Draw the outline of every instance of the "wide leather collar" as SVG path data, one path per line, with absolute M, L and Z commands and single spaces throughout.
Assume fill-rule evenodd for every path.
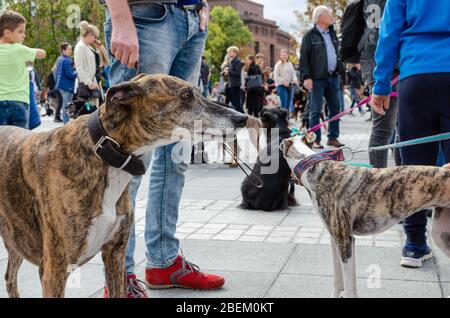
M 88 121 L 88 128 L 89 134 L 94 144 L 93 150 L 95 155 L 104 161 L 110 166 L 123 170 L 134 176 L 140 176 L 145 174 L 146 170 L 144 163 L 140 158 L 121 151 L 119 143 L 112 138 L 108 136 L 99 118 L 99 110 L 97 110 L 90 114 Z

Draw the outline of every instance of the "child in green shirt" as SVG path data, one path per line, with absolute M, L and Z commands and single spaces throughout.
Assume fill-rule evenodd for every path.
M 39 49 L 32 49 L 22 45 L 25 38 L 26 20 L 21 14 L 6 9 L 5 11 L 0 11 L 0 125 L 12 125 L 24 128 L 28 128 L 30 93 L 30 79 L 25 62 L 46 58 L 46 51 Z

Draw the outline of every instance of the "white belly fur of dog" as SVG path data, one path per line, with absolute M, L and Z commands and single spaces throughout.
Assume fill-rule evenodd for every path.
M 384 231 L 408 216 L 424 208 L 435 207 L 433 218 L 432 234 L 435 244 L 450 257 L 450 173 L 445 169 L 434 167 L 413 166 L 388 169 L 371 169 L 357 168 L 333 162 L 323 162 L 305 171 L 301 176 L 301 184 L 305 186 L 311 198 L 313 206 L 330 234 L 333 258 L 334 282 L 332 297 L 357 297 L 354 235 L 373 235 Z M 295 138 L 294 151 L 283 150 L 286 159 L 292 170 L 299 163 L 299 153 L 302 159 L 315 153 L 304 143 Z M 340 197 L 333 197 L 334 193 L 329 195 L 321 189 L 322 193 L 316 191 L 323 183 L 325 177 L 327 182 L 332 181 L 334 174 L 336 193 L 341 191 L 344 184 L 346 194 L 354 193 L 358 196 Z M 390 192 L 390 181 L 385 179 L 394 173 L 407 177 L 400 181 L 409 182 Z M 388 191 L 383 197 L 381 189 L 377 194 L 377 185 L 384 186 L 383 190 Z M 330 210 L 324 209 L 324 203 L 334 208 Z M 393 202 L 398 202 L 394 209 L 388 205 Z M 323 202 L 330 197 L 336 202 Z M 397 195 L 403 189 L 404 193 L 403 198 Z M 367 202 L 371 200 L 375 200 L 371 208 L 366 209 L 372 205 Z M 361 188 L 372 191 L 361 192 Z M 416 176 L 416 183 L 410 183 Z M 412 208 L 400 209 L 403 206 Z M 437 181 L 430 184 L 430 180 Z M 436 175 L 436 180 L 431 176 Z
M 117 215 L 116 204 L 122 194 L 133 176 L 122 170 L 116 168 L 110 167 L 108 173 L 108 185 L 105 191 L 102 203 L 102 214 L 93 219 L 88 231 L 86 249 L 80 258 L 78 264 L 80 264 L 96 255 L 101 250 L 102 246 L 112 239 L 119 229 L 124 216 Z

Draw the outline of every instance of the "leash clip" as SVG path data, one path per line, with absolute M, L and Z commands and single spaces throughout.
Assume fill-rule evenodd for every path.
M 353 160 L 354 158 L 354 152 L 350 147 L 346 146 L 342 147 L 339 149 L 342 151 L 344 159 L 343 162 L 348 162 Z

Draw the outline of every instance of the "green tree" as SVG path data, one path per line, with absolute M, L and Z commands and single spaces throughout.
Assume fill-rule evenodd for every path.
M 75 46 L 79 36 L 79 30 L 78 25 L 80 21 L 86 20 L 98 27 L 103 34 L 104 10 L 97 1 L 75 0 L 54 0 L 50 1 L 44 0 L 5 0 L 4 2 L 8 8 L 22 14 L 27 20 L 27 36 L 24 44 L 30 47 L 39 47 L 47 51 L 47 58 L 36 63 L 36 68 L 44 78 L 49 73 L 59 55 L 59 43 L 64 42 L 68 42 Z
M 228 47 L 233 45 L 239 47 L 241 57 L 243 57 L 252 50 L 253 42 L 253 37 L 250 31 L 241 18 L 238 11 L 235 10 L 231 7 L 224 7 L 216 6 L 211 12 L 211 20 L 209 24 L 209 33 L 206 45 L 206 55 L 208 58 L 211 66 L 212 80 L 213 82 L 218 81 L 220 72 L 220 67 L 222 63 Z

